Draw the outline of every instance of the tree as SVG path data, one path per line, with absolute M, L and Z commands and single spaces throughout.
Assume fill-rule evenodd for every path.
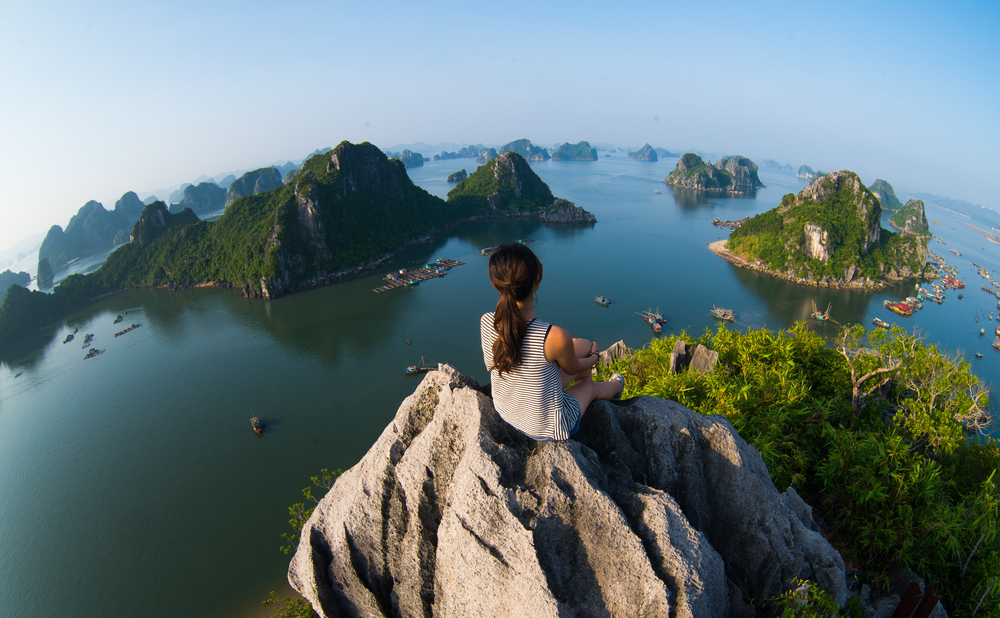
M 851 427 L 851 431 L 857 431 L 862 409 L 869 404 L 886 398 L 889 384 L 895 373 L 907 362 L 911 360 L 911 354 L 918 342 L 917 337 L 907 335 L 899 326 L 894 327 L 890 337 L 884 330 L 868 331 L 860 324 L 843 328 L 836 348 L 844 357 L 850 370 L 852 386 L 852 396 L 851 401 L 854 414 Z

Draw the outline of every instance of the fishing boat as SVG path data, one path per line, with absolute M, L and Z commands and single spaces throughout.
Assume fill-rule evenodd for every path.
M 828 304 L 828 306 L 825 312 L 819 311 L 814 301 L 812 301 L 813 312 L 811 316 L 820 321 L 829 321 L 840 324 L 830 316 L 830 310 L 832 303 Z
M 659 333 L 662 332 L 662 324 L 665 323 L 665 319 L 659 314 L 658 310 L 654 313 L 651 309 L 643 312 L 636 312 L 636 314 L 643 318 L 652 328 L 655 332 Z
M 981 328 L 980 333 L 981 336 L 984 336 L 985 334 L 985 328 Z
M 958 296 L 959 299 L 963 299 L 963 293 L 959 293 Z
M 418 285 L 419 281 L 411 279 L 404 283 L 404 287 L 410 287 Z
M 726 321 L 735 321 L 735 315 L 732 310 L 717 307 L 713 305 L 713 308 L 710 313 L 712 317 Z
M 656 194 L 662 194 L 662 191 L 656 190 L 654 190 L 653 193 Z
M 873 319 L 873 323 L 877 326 L 882 328 L 889 329 L 891 325 L 887 322 L 877 317 Z
M 602 296 L 599 296 L 595 297 L 594 301 L 598 304 L 605 307 L 610 305 L 611 303 L 610 299 L 607 299 L 601 295 Z
M 997 337 L 993 343 L 993 347 L 999 350 L 1000 350 L 1000 337 Z
M 976 358 L 983 358 L 983 354 L 981 353 L 975 353 Z
M 427 366 L 423 357 L 421 357 L 421 361 L 419 365 L 407 366 L 404 370 L 405 374 L 409 375 L 413 375 L 417 374 L 424 373 L 434 368 L 432 366 Z
M 261 435 L 263 430 L 267 425 L 256 416 L 251 417 L 251 425 L 253 430 L 257 435 Z

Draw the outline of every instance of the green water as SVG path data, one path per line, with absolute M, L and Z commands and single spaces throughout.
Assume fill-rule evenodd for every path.
M 248 613 L 282 583 L 289 558 L 277 551 L 288 520 L 287 510 L 319 468 L 348 468 L 362 457 L 421 378 L 404 376 L 403 367 L 420 361 L 447 362 L 484 381 L 487 376 L 479 347 L 478 317 L 496 305 L 487 278 L 480 248 L 529 237 L 546 270 L 536 306 L 540 317 L 606 346 L 620 339 L 638 348 L 655 336 L 635 312 L 657 307 L 668 318 L 667 331 L 704 332 L 713 304 L 737 311 L 737 328 L 782 328 L 809 317 L 814 301 L 841 322 L 871 322 L 872 316 L 917 327 L 949 350 L 988 352 L 973 364 L 978 374 L 994 382 L 999 358 L 978 333 L 997 301 L 983 293 L 970 261 L 995 265 L 997 252 L 946 212 L 928 209 L 947 245 L 931 245 L 966 275 L 965 301 L 952 292 L 943 306 L 932 305 L 908 320 L 883 310 L 882 300 L 907 295 L 909 284 L 881 292 L 827 291 L 792 285 L 736 268 L 708 251 L 706 244 L 724 235 L 709 223 L 713 218 L 736 219 L 768 209 L 805 184 L 789 174 L 762 172 L 767 187 L 752 198 L 708 198 L 675 193 L 661 183 L 677 161 L 637 162 L 618 155 L 592 163 L 550 161 L 533 165 L 556 195 L 571 199 L 599 217 L 595 226 L 551 227 L 526 219 L 469 222 L 406 252 L 373 275 L 271 301 L 247 300 L 228 290 L 134 291 L 105 298 L 0 353 L 0 615 L 35 618 L 63 615 L 87 617 L 233 616 Z M 442 257 L 467 262 L 442 278 L 381 294 L 371 292 L 389 270 L 415 267 Z M 416 183 L 443 197 L 447 190 L 446 176 L 471 160 L 433 162 L 410 172 Z M 95 333 L 94 347 L 107 352 L 84 361 L 83 334 Z M 250 416 L 258 415 L 269 425 L 260 438 L 249 429 Z M 116 339 L 113 334 L 135 321 L 143 326 Z M 598 293 L 613 299 L 607 309 L 592 303 Z M 813 323 L 813 328 L 832 336 L 836 326 Z M 130 312 L 121 325 L 111 324 L 120 311 Z M 963 259 L 946 252 L 953 246 L 966 253 Z M 61 343 L 77 327 L 76 340 Z

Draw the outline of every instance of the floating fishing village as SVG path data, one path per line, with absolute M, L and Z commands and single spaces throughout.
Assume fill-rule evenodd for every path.
M 463 262 L 442 258 L 432 264 L 428 264 L 422 268 L 411 270 L 400 269 L 397 273 L 391 273 L 383 277 L 387 284 L 374 289 L 374 293 L 381 293 L 386 291 L 403 287 L 412 287 L 423 281 L 444 276 L 452 268 L 466 264 Z

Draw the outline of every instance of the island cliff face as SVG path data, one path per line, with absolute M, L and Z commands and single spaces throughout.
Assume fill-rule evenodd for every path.
M 549 160 L 550 156 L 547 149 L 533 145 L 528 139 L 520 139 L 509 143 L 498 149 L 497 153 L 515 152 L 530 161 L 542 161 Z
M 890 225 L 899 230 L 904 234 L 915 236 L 930 236 L 929 224 L 925 212 L 924 201 L 915 199 L 909 201 L 895 212 L 888 221 Z
M 797 195 L 787 194 L 778 207 L 754 217 L 732 232 L 725 248 L 740 260 L 797 282 L 839 286 L 871 286 L 880 282 L 923 275 L 926 263 L 927 245 L 925 240 L 903 236 L 881 229 L 881 209 L 878 198 L 863 185 L 855 172 L 840 171 L 817 178 Z
M 759 179 L 757 165 L 747 157 L 736 156 L 723 158 L 713 165 L 704 161 L 700 156 L 694 153 L 687 153 L 679 159 L 676 167 L 664 181 L 668 185 L 684 188 L 708 191 L 723 191 L 733 193 L 750 193 L 763 186 Z
M 635 152 L 629 152 L 628 156 L 636 160 L 654 162 L 658 161 L 657 151 L 647 143 L 639 150 Z
M 879 199 L 883 210 L 895 211 L 904 206 L 895 194 L 892 185 L 883 179 L 876 179 L 869 188 Z
M 298 548 L 289 568 L 288 581 L 322 617 L 440 616 L 444 617 L 672 616 L 698 618 L 754 616 L 757 612 L 743 600 L 776 597 L 791 588 L 794 578 L 812 579 L 842 607 L 847 597 L 844 560 L 819 533 L 809 508 L 791 488 L 782 495 L 774 486 L 759 452 L 740 438 L 723 416 L 703 416 L 670 401 L 644 396 L 616 403 L 595 401 L 583 416 L 580 431 L 567 442 L 535 443 L 507 425 L 496 412 L 489 395 L 474 381 L 444 364 L 426 376 L 363 459 L 340 476 L 303 527 Z

